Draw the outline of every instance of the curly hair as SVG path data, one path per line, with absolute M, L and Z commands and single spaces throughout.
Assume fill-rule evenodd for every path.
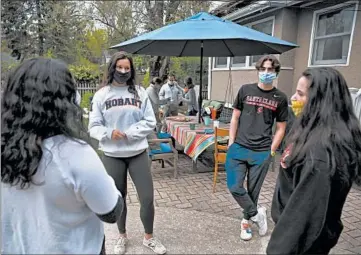
M 119 51 L 121 52 L 116 52 L 112 57 L 109 63 L 106 71 L 104 74 L 103 80 L 101 88 L 108 85 L 112 84 L 114 76 L 114 74 L 116 70 L 116 65 L 118 60 L 124 59 L 128 59 L 130 63 L 130 68 L 131 76 L 129 80 L 127 81 L 128 89 L 129 92 L 135 95 L 136 98 L 138 98 L 138 94 L 136 88 L 136 83 L 135 79 L 136 75 L 134 64 L 132 57 L 127 53 L 123 51 Z
M 8 78 L 6 86 L 3 93 L 1 115 L 1 158 L 2 162 L 1 167 L 1 181 L 12 186 L 19 185 L 23 189 L 33 184 L 32 178 L 36 173 L 43 154 L 42 147 L 42 143 L 44 139 L 57 135 L 63 135 L 72 139 L 76 138 L 80 138 L 80 132 L 86 132 L 82 122 L 82 110 L 76 103 L 76 87 L 72 76 L 65 63 L 58 60 L 41 58 L 35 58 L 26 61 L 16 68 Z

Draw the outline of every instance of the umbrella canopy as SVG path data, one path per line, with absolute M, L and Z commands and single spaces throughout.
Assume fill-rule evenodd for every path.
M 200 56 L 200 90 L 198 103 L 201 110 L 202 102 L 202 92 L 203 56 L 210 57 L 244 56 L 251 55 L 276 54 L 280 54 L 299 46 L 294 44 L 268 35 L 209 14 L 205 12 L 201 12 L 182 21 L 168 25 L 148 33 L 139 36 L 111 47 L 113 49 L 117 49 L 134 54 L 138 54 L 164 56 Z M 201 122 L 201 116 L 199 113 L 199 122 Z
M 203 56 L 210 57 L 258 55 L 265 54 L 280 54 L 299 46 L 294 44 L 268 35 L 209 14 L 205 12 L 201 12 L 182 21 L 168 25 L 148 33 L 139 36 L 111 47 L 112 48 L 126 51 L 133 54 L 157 55 L 162 56 L 200 56 L 200 49 L 203 42 Z

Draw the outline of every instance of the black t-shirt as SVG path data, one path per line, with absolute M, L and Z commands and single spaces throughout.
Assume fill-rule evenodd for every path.
M 249 149 L 256 151 L 264 151 L 269 150 L 272 143 L 272 128 L 274 121 L 279 122 L 283 122 L 287 121 L 288 115 L 288 105 L 287 96 L 282 92 L 276 88 L 266 91 L 258 87 L 257 83 L 253 84 L 247 84 L 242 86 L 239 91 L 236 99 L 232 107 L 242 111 L 239 120 L 235 142 Z

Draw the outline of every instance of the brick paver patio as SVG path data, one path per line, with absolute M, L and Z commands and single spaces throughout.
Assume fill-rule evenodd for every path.
M 191 173 L 192 164 L 190 159 L 183 155 L 180 155 L 179 166 L 179 178 L 174 180 L 172 171 L 160 169 L 155 162 L 153 165 L 153 177 L 155 189 L 155 194 L 156 206 L 161 207 L 172 207 L 181 209 L 201 211 L 239 219 L 240 213 L 240 209 L 228 191 L 226 185 L 224 172 L 219 173 L 216 193 L 212 193 L 213 172 L 199 173 Z M 345 205 L 342 217 L 344 228 L 342 235 L 336 247 L 351 254 L 361 254 L 361 190 L 352 189 Z M 269 172 L 263 186 L 259 200 L 259 203 L 267 207 L 269 213 L 270 206 L 272 199 L 278 168 L 276 168 L 276 172 Z M 129 181 L 128 196 L 128 203 L 135 205 L 139 204 L 135 189 L 130 179 Z M 198 168 L 204 168 L 203 164 L 198 164 Z M 269 219 L 270 227 L 273 227 L 272 221 Z

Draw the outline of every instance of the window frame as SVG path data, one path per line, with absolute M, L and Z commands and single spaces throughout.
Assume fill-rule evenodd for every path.
M 227 70 L 229 69 L 230 61 L 229 57 L 225 57 L 227 58 L 226 61 L 226 66 L 224 67 L 225 66 L 219 67 L 217 67 L 217 58 L 220 58 L 218 57 L 214 57 L 211 59 L 213 59 L 212 63 L 213 62 L 212 68 L 213 66 L 213 70 Z
M 227 57 L 227 67 L 216 67 L 216 57 L 212 58 L 214 59 L 213 61 L 212 70 L 251 70 L 255 69 L 253 63 L 250 63 L 252 58 L 252 56 L 245 56 L 246 58 L 244 65 L 243 65 L 239 63 L 235 65 L 237 66 L 233 66 L 233 58 L 231 57 Z M 263 19 L 259 20 L 243 25 L 243 26 L 247 27 L 252 28 L 253 25 L 255 25 L 267 22 L 272 21 L 272 34 L 270 35 L 274 36 L 275 22 L 275 16 L 271 16 Z
M 320 16 L 336 10 L 346 8 L 351 6 L 355 6 L 355 10 L 359 10 L 358 9 L 358 1 L 349 1 L 347 2 L 331 6 L 324 9 L 319 9 L 321 10 L 314 11 L 313 15 L 311 35 L 310 41 L 309 52 L 308 63 L 308 67 L 336 66 L 349 66 L 350 57 L 353 43 L 353 39 L 356 22 L 357 17 L 357 13 L 356 11 L 352 14 L 354 15 L 352 23 L 351 32 L 336 33 L 331 35 L 321 36 L 318 37 L 316 36 L 319 19 Z M 315 57 L 314 52 L 317 45 L 315 40 L 319 40 L 341 36 L 345 35 L 350 35 L 350 40 L 349 42 L 347 58 L 345 63 L 339 62 L 343 59 L 335 60 L 317 60 L 319 61 L 314 60 Z
M 273 17 L 266 18 L 255 22 L 250 23 L 246 25 L 247 27 L 252 28 L 252 26 L 262 23 L 269 22 L 267 21 L 272 21 L 272 29 L 271 36 L 274 36 L 275 22 L 275 16 L 271 16 Z M 247 56 L 248 58 L 248 65 L 249 67 L 253 67 L 257 62 L 252 62 L 251 64 L 252 57 L 254 56 Z M 256 56 L 258 55 L 253 55 Z

